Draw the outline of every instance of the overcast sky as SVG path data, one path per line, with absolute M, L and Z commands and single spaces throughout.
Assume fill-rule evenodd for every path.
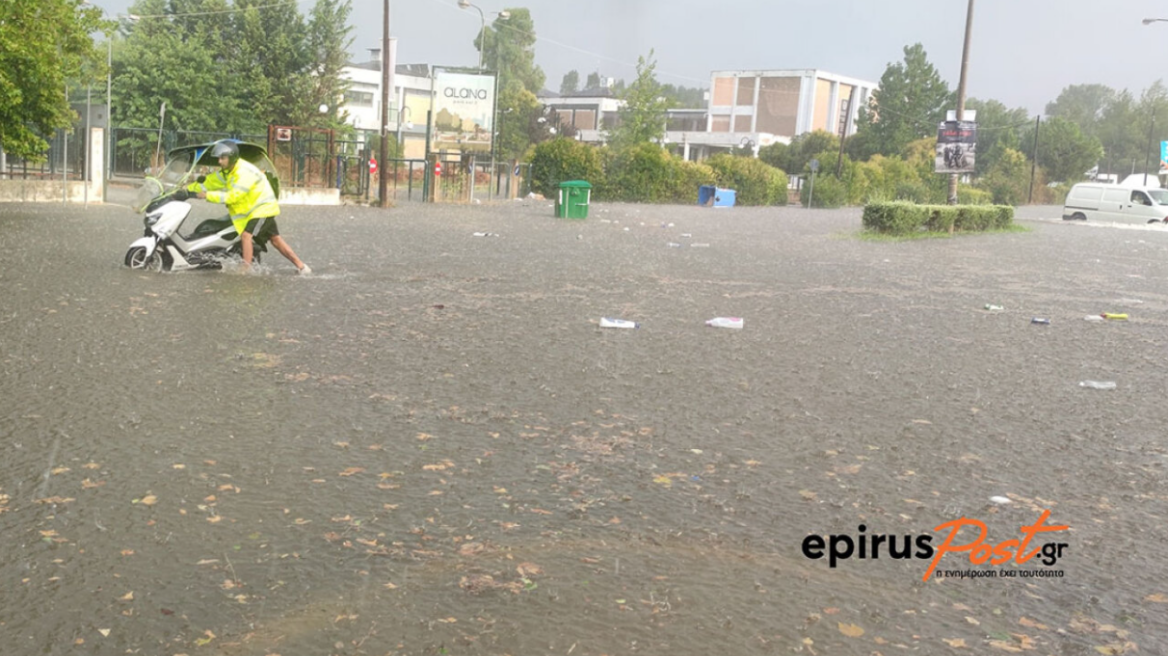
M 708 88 L 712 70 L 814 68 L 877 82 L 888 64 L 901 59 L 903 47 L 919 41 L 952 89 L 958 84 L 967 0 L 615 0 L 474 0 L 491 23 L 494 12 L 521 5 L 530 8 L 537 32 L 536 61 L 547 74 L 547 88 L 556 91 L 565 72 L 576 68 L 584 79 L 589 72 L 632 80 L 637 57 L 655 49 L 659 82 Z M 1142 26 L 1143 17 L 1168 17 L 1167 0 L 976 0 L 967 96 L 994 100 L 1038 114 L 1069 84 L 1100 83 L 1138 93 L 1167 74 L 1168 22 Z M 391 0 L 391 31 L 398 40 L 398 63 L 476 65 L 479 56 L 472 43 L 481 25 L 478 11 L 458 9 L 456 0 Z M 352 0 L 353 58 L 362 62 L 381 41 L 383 0 Z M 132 0 L 90 0 L 111 14 L 125 12 Z M 307 15 L 315 0 L 298 0 L 300 11 Z

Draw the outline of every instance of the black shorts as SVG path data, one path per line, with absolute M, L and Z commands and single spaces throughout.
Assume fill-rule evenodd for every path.
M 251 234 L 254 240 L 260 243 L 266 243 L 273 237 L 279 235 L 279 231 L 277 226 L 275 217 L 264 217 L 250 220 L 246 225 L 244 232 Z

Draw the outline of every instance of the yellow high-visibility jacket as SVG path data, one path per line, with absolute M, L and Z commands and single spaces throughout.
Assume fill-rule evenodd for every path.
M 253 219 L 277 216 L 280 212 L 275 193 L 267 177 L 258 167 L 240 158 L 230 172 L 221 170 L 206 177 L 204 183 L 193 183 L 187 187 L 189 191 L 206 191 L 206 201 L 216 203 L 225 203 L 237 233 L 242 234 L 248 222 Z

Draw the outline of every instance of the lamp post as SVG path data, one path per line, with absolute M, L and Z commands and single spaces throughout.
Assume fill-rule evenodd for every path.
M 390 0 L 384 0 L 383 17 L 383 42 L 381 68 L 382 68 L 379 157 L 381 164 L 378 171 L 379 204 L 381 208 L 388 208 L 388 181 L 386 173 L 386 165 L 388 152 L 388 135 L 387 131 L 388 111 L 391 77 L 390 73 L 392 64 L 390 50 Z
M 484 50 L 483 35 L 485 31 L 485 16 L 480 8 L 467 0 L 459 0 L 458 6 L 463 9 L 472 8 L 479 12 L 481 21 L 481 25 L 479 39 L 479 51 L 480 51 L 478 68 L 481 72 L 483 64 L 483 52 Z

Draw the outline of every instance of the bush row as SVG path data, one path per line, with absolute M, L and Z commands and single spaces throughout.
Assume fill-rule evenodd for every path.
M 573 140 L 561 138 L 538 144 L 531 155 L 533 189 L 547 197 L 555 196 L 560 182 L 571 180 L 586 180 L 592 184 L 596 200 L 659 203 L 696 203 L 700 185 L 715 185 L 736 190 L 737 203 L 743 205 L 786 205 L 788 175 L 758 159 L 728 155 L 718 155 L 702 163 L 686 161 L 654 144 L 646 143 L 618 151 L 605 147 L 599 148 Z
M 1013 206 L 997 205 L 923 205 L 907 202 L 878 202 L 865 205 L 862 221 L 864 228 L 882 233 L 902 235 L 920 231 L 944 232 L 952 229 L 966 231 L 981 231 L 1006 228 L 1012 225 L 1014 213 Z

